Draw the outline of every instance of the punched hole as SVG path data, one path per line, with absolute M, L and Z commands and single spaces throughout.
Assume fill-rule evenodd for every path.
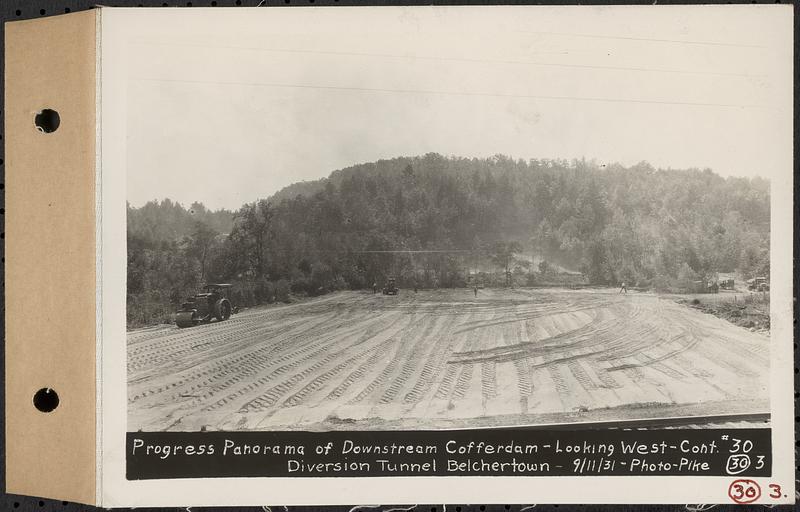
M 33 398 L 33 403 L 37 410 L 47 413 L 51 412 L 57 408 L 59 404 L 59 398 L 56 392 L 50 388 L 42 388 L 36 392 Z
M 55 110 L 49 109 L 44 109 L 37 113 L 34 120 L 35 126 L 40 132 L 47 133 L 51 133 L 57 130 L 60 125 L 60 116 Z

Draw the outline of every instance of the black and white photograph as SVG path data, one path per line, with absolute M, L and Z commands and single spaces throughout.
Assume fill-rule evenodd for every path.
M 126 323 L 128 431 L 365 431 L 472 429 L 502 427 L 591 426 L 618 428 L 749 428 L 770 426 L 770 359 L 777 341 L 771 334 L 772 193 L 791 172 L 791 82 L 791 69 L 781 67 L 792 47 L 776 47 L 769 31 L 754 31 L 749 16 L 732 16 L 717 24 L 706 10 L 698 17 L 619 16 L 619 11 L 580 7 L 581 17 L 546 8 L 489 16 L 479 9 L 407 8 L 389 21 L 375 10 L 347 17 L 312 9 L 299 21 L 259 29 L 232 25 L 133 39 L 128 45 L 125 158 L 127 243 Z

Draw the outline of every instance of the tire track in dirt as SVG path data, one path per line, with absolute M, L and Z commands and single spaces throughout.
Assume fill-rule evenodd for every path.
M 289 406 L 296 406 L 303 402 L 307 396 L 312 394 L 323 386 L 332 378 L 342 371 L 350 367 L 358 361 L 371 354 L 382 354 L 385 347 L 393 343 L 393 340 L 389 340 L 366 352 L 357 355 L 348 359 L 316 377 L 297 392 L 286 399 L 283 403 Z
M 224 323 L 192 328 L 196 330 L 205 328 L 205 332 L 199 333 L 195 331 L 194 336 L 205 335 L 207 340 L 203 344 L 206 350 L 198 351 L 198 347 L 191 345 L 170 346 L 170 339 L 164 341 L 161 347 L 153 347 L 153 352 L 148 352 L 146 358 L 141 357 L 136 359 L 137 364 L 129 364 L 129 372 L 134 373 L 144 370 L 148 367 L 157 367 L 162 366 L 166 363 L 174 363 L 178 361 L 184 361 L 184 365 L 195 364 L 203 353 L 210 359 L 218 359 L 222 356 L 250 343 L 254 337 L 269 339 L 268 335 L 277 331 L 284 330 L 279 327 L 262 327 L 255 323 L 249 325 L 244 329 L 231 331 L 225 329 Z M 322 318 L 316 325 L 335 320 L 339 316 L 335 312 L 330 314 L 328 318 Z M 297 322 L 298 326 L 307 326 L 306 330 L 310 331 L 316 326 L 301 322 Z M 217 351 L 221 345 L 225 351 L 221 354 Z
M 470 383 L 474 369 L 474 365 L 471 362 L 463 365 L 456 381 L 456 383 L 451 396 L 451 401 L 458 401 L 464 399 Z
M 571 397 L 569 388 L 563 376 L 555 364 L 548 364 L 546 367 L 551 380 L 561 401 L 564 410 L 568 410 L 570 409 L 569 405 Z
M 696 377 L 705 380 L 713 375 L 707 370 L 702 368 L 698 368 L 694 363 L 683 354 L 679 354 L 674 357 L 674 362 L 687 371 L 687 372 Z
M 533 386 L 531 376 L 531 369 L 529 363 L 529 358 L 518 359 L 513 362 L 517 379 L 519 393 L 522 400 L 527 404 L 527 400 L 533 392 Z M 526 324 L 527 320 L 521 320 L 516 324 L 517 338 L 521 343 L 528 344 L 531 343 L 527 333 Z
M 198 326 L 190 329 L 180 329 L 174 326 L 165 330 L 161 329 L 165 334 L 149 343 L 136 342 L 129 344 L 129 363 L 136 360 L 138 355 L 144 354 L 149 357 L 150 353 L 172 357 L 187 350 L 196 351 L 200 347 L 209 347 L 219 340 L 215 335 L 221 334 L 225 338 L 231 338 L 233 342 L 245 340 L 258 334 L 265 334 L 271 331 L 283 331 L 299 326 L 307 325 L 309 316 L 305 313 L 315 313 L 318 320 L 324 320 L 318 314 L 329 314 L 335 317 L 346 315 L 360 314 L 361 310 L 358 303 L 348 305 L 327 300 L 316 299 L 310 302 L 287 306 L 273 307 L 250 310 L 224 322 L 215 322 Z M 129 334 L 129 339 L 138 339 L 135 331 Z M 147 332 L 148 338 L 154 333 Z
M 547 373 L 560 401 L 563 410 L 570 410 L 571 397 L 569 387 L 560 369 L 560 365 L 554 361 L 558 358 L 552 353 L 548 352 L 544 352 L 541 357 L 543 361 L 541 365 L 547 369 Z M 545 318 L 540 321 L 540 326 L 544 331 L 546 335 L 545 340 L 551 340 L 558 332 L 551 318 Z
M 493 361 L 489 362 L 485 362 L 481 363 L 481 385 L 482 397 L 484 401 L 488 401 L 497 397 L 496 380 L 496 363 Z
M 207 370 L 203 362 L 199 362 L 194 366 L 195 370 L 183 379 L 175 380 L 168 388 L 150 388 L 144 396 L 151 396 L 160 392 L 177 387 L 178 384 L 195 383 L 187 390 L 178 391 L 171 397 L 176 400 L 187 394 L 203 389 L 204 393 L 191 403 L 196 406 L 220 391 L 275 363 L 305 352 L 314 348 L 313 340 L 327 331 L 331 327 L 330 320 L 326 315 L 318 322 L 306 323 L 306 328 L 271 341 L 267 344 L 260 343 L 261 347 L 242 354 L 238 357 L 231 358 L 231 353 L 236 354 L 239 347 L 226 346 L 226 352 L 220 355 Z M 256 346 L 255 341 L 248 338 L 239 344 L 248 348 Z M 333 326 L 342 326 L 348 323 L 348 319 L 341 319 Z M 196 380 L 210 374 L 209 378 L 201 383 Z M 280 354 L 277 359 L 273 357 L 276 353 Z M 295 350 L 287 355 L 285 352 Z
M 339 429 L 382 420 L 433 427 L 443 421 L 489 421 L 496 415 L 511 418 L 521 414 L 526 423 L 538 415 L 665 403 L 702 404 L 721 409 L 743 389 L 751 389 L 754 402 L 762 397 L 769 360 L 769 340 L 655 296 L 635 293 L 623 296 L 600 290 L 547 290 L 485 290 L 477 300 L 469 290 L 423 291 L 388 299 L 361 292 L 342 292 L 301 304 L 247 311 L 231 320 L 188 329 L 158 328 L 128 333 L 128 404 L 133 430 L 139 425 L 177 430 L 204 424 L 211 428 L 302 428 L 322 425 Z M 333 410 L 347 420 L 340 425 L 326 421 Z
M 429 390 L 436 378 L 441 374 L 442 370 L 446 365 L 446 361 L 452 352 L 452 348 L 455 342 L 451 332 L 452 328 L 458 319 L 453 315 L 439 334 L 438 333 L 433 342 L 433 346 L 428 354 L 424 356 L 424 363 L 421 371 L 417 377 L 416 382 L 410 391 L 404 395 L 403 401 L 408 404 L 415 404 L 419 402 Z
M 546 353 L 557 352 L 568 354 L 573 350 L 580 355 L 579 351 L 589 352 L 594 346 L 594 352 L 604 352 L 616 346 L 625 346 L 628 340 L 644 334 L 655 328 L 645 326 L 640 330 L 624 334 L 622 338 L 613 336 L 625 331 L 630 322 L 623 315 L 617 314 L 608 315 L 603 313 L 605 309 L 601 308 L 592 316 L 588 322 L 577 328 L 571 325 L 567 328 L 552 322 L 564 321 L 563 317 L 574 313 L 567 311 L 549 318 L 552 328 L 547 338 L 542 339 L 536 344 L 518 344 L 508 347 L 499 347 L 491 349 L 474 351 L 467 353 L 463 352 L 454 354 L 452 361 L 470 362 L 479 362 L 485 360 L 493 360 L 499 362 L 513 361 L 514 359 L 536 357 Z M 574 356 L 566 355 L 563 359 L 567 360 Z M 610 338 L 614 338 L 614 343 L 610 343 Z
M 453 353 L 452 361 L 465 363 L 469 362 L 476 363 L 485 361 L 506 362 L 512 361 L 516 359 L 532 357 L 555 346 L 561 341 L 572 338 L 576 338 L 583 334 L 589 334 L 593 332 L 594 328 L 591 321 L 585 325 L 570 330 L 566 332 L 560 332 L 547 339 L 541 340 L 539 344 L 533 345 L 529 343 L 519 343 L 486 349 L 467 352 Z M 506 324 L 511 322 L 503 322 Z
M 458 373 L 460 369 L 456 364 L 447 364 L 444 375 L 439 383 L 434 396 L 435 399 L 443 400 L 449 396 L 455 382 Z
M 758 372 L 750 368 L 749 365 L 742 360 L 735 360 L 731 355 L 729 351 L 722 348 L 715 344 L 706 342 L 702 343 L 698 343 L 695 350 L 704 357 L 711 360 L 717 365 L 733 373 L 746 377 L 754 377 L 758 375 Z
M 277 325 L 287 326 L 292 323 L 285 313 L 281 315 L 274 314 L 272 310 L 266 309 L 249 314 L 246 318 L 233 318 L 223 322 L 213 322 L 209 324 L 203 324 L 190 329 L 183 329 L 173 326 L 163 331 L 163 335 L 157 338 L 152 338 L 144 342 L 135 343 L 129 347 L 129 355 L 134 356 L 151 353 L 162 354 L 164 346 L 170 351 L 176 351 L 198 344 L 198 332 L 205 334 L 220 332 L 231 333 L 244 332 L 252 328 L 264 328 L 268 329 Z M 295 319 L 294 324 L 302 323 L 300 319 Z
M 364 364 L 359 366 L 347 375 L 343 381 L 339 384 L 327 395 L 327 399 L 332 400 L 337 399 L 344 395 L 348 389 L 361 379 L 364 375 L 369 373 L 377 364 L 381 359 L 387 356 L 387 352 L 377 350 L 373 354 Z M 391 344 L 397 344 L 397 341 L 393 339 Z
M 389 360 L 378 376 L 368 383 L 356 396 L 349 400 L 348 404 L 356 404 L 370 398 L 374 393 L 381 392 L 383 387 L 391 378 L 396 371 L 400 361 L 404 359 L 410 351 L 409 344 L 411 340 L 419 337 L 417 333 L 421 330 L 426 333 L 425 321 L 430 317 L 430 313 L 424 313 L 417 315 L 414 311 L 406 313 L 410 315 L 409 322 L 409 326 L 402 334 L 398 343 L 398 350 L 394 357 Z
M 567 367 L 574 377 L 584 390 L 588 392 L 597 388 L 591 378 L 575 359 L 573 359 L 567 363 Z
M 615 379 L 613 377 L 610 371 L 606 368 L 600 365 L 597 359 L 591 358 L 588 363 L 592 371 L 597 377 L 601 381 L 602 387 L 609 389 L 618 389 L 623 386 Z
M 223 360 L 223 365 L 211 379 L 196 387 L 203 388 L 203 394 L 195 397 L 188 405 L 194 408 L 201 407 L 210 400 L 214 400 L 217 394 L 240 382 L 246 378 L 271 365 L 288 359 L 300 353 L 305 353 L 316 347 L 312 342 L 315 338 L 309 334 L 316 334 L 317 329 L 322 327 L 317 323 L 315 328 L 301 333 L 294 333 L 290 336 L 282 339 L 278 343 L 263 347 L 259 352 L 259 358 L 248 357 L 244 363 L 234 364 L 229 360 Z M 215 406 L 203 408 L 204 411 L 213 410 L 228 403 L 224 398 Z M 295 340 L 303 337 L 308 338 L 294 345 L 290 343 Z M 269 357 L 277 352 L 283 354 L 275 358 Z M 252 384 L 246 388 L 251 391 L 256 386 Z M 265 381 L 260 379 L 256 384 L 263 385 Z M 287 353 L 293 349 L 296 351 Z M 214 382 L 218 384 L 211 386 Z
M 326 324 L 329 319 L 325 318 L 319 322 L 307 324 L 305 329 L 285 337 L 281 341 L 273 342 L 255 349 L 250 337 L 253 331 L 249 331 L 248 338 L 236 346 L 228 346 L 226 351 L 211 359 L 197 361 L 187 370 L 175 372 L 175 378 L 170 387 L 176 387 L 181 385 L 195 383 L 188 389 L 189 393 L 226 377 L 232 368 L 249 370 L 253 367 L 263 367 L 265 359 L 284 348 L 285 342 L 306 339 L 305 345 L 312 339 L 313 334 L 321 328 L 321 324 Z M 165 391 L 166 388 L 151 388 L 146 387 L 149 381 L 154 379 L 152 375 L 148 374 L 141 377 L 132 377 L 130 381 L 132 387 L 145 388 L 144 393 L 131 397 L 133 401 Z M 169 398 L 175 399 L 180 398 L 180 392 Z M 205 376 L 208 380 L 198 383 Z
M 400 367 L 399 373 L 389 385 L 379 400 L 379 403 L 386 404 L 393 402 L 400 394 L 404 385 L 414 374 L 426 354 L 433 348 L 429 345 L 435 346 L 439 341 L 439 336 L 431 337 L 432 332 L 446 331 L 447 327 L 456 321 L 456 317 L 449 315 L 445 321 L 445 325 L 436 328 L 442 317 L 434 315 L 433 320 L 420 337 L 414 340 L 414 343 L 407 358 Z
M 327 364 L 335 359 L 339 354 L 337 353 L 326 356 L 300 372 L 292 375 L 287 379 L 276 385 L 268 389 L 260 395 L 244 404 L 239 412 L 244 412 L 261 411 L 277 404 L 281 397 L 287 393 L 304 379 Z M 299 362 L 294 362 L 289 364 L 282 366 L 275 370 L 274 375 L 281 375 L 299 364 Z M 349 364 L 362 358 L 364 354 L 360 354 L 347 360 L 344 364 Z M 222 405 L 228 402 L 223 400 Z
M 277 377 L 293 370 L 304 363 L 312 360 L 330 351 L 332 346 L 324 344 L 328 338 L 323 337 L 299 350 L 286 354 L 276 359 L 267 362 L 266 367 L 272 369 L 267 374 L 256 381 L 260 385 L 257 387 L 247 386 L 229 395 L 205 408 L 204 410 L 213 410 L 225 405 L 234 399 L 242 397 L 246 394 L 267 385 Z M 254 398 L 248 402 L 268 407 L 274 405 L 277 399 L 312 372 L 319 369 L 353 347 L 360 345 L 375 337 L 378 333 L 371 332 L 369 327 L 374 324 L 380 323 L 382 319 L 374 319 L 366 327 L 366 332 L 355 344 L 348 344 L 348 335 L 340 336 L 329 333 L 329 337 L 336 340 L 336 344 L 346 344 L 345 348 L 329 354 L 306 370 L 294 375 L 280 384 L 266 391 L 262 396 Z M 356 324 L 344 332 L 345 334 L 359 331 L 365 329 L 363 325 Z M 236 382 L 240 381 L 245 377 L 241 374 L 236 378 Z M 230 387 L 230 383 L 226 383 L 223 389 Z M 280 363 L 285 363 L 276 368 L 271 368 Z
M 364 336 L 364 340 L 374 340 L 369 343 L 375 342 L 379 343 L 378 349 L 372 349 L 366 350 L 360 346 L 364 342 L 359 342 L 346 350 L 358 349 L 363 351 L 363 354 L 372 354 L 362 364 L 350 366 L 356 366 L 357 370 L 365 371 L 375 366 L 378 361 L 385 357 L 388 349 L 392 346 L 397 344 L 397 336 L 403 329 L 403 323 L 404 315 L 394 312 L 391 313 L 396 318 L 384 327 L 385 321 L 378 321 L 375 325 L 375 329 L 367 332 Z M 328 395 L 324 395 L 325 391 L 329 387 L 333 387 L 336 383 L 334 379 L 331 378 L 323 380 L 318 387 L 307 394 L 306 399 L 306 404 L 312 400 L 329 398 L 333 390 L 328 391 Z M 334 389 L 338 388 L 343 384 L 342 380 Z M 344 379 L 352 378 L 352 373 Z M 337 369 L 336 374 L 341 373 Z
M 463 400 L 469 387 L 469 384 L 472 379 L 474 368 L 473 363 L 454 363 L 452 356 L 448 361 L 448 367 L 458 367 L 459 369 L 457 378 L 449 400 L 451 407 L 454 402 Z M 477 345 L 479 334 L 477 330 L 473 330 L 468 332 L 466 341 L 464 346 L 466 350 L 470 350 Z M 495 315 L 491 314 L 492 318 Z

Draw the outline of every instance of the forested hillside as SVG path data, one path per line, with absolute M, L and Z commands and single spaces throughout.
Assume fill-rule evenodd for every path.
M 723 178 L 709 170 L 656 170 L 644 162 L 628 169 L 616 164 L 606 167 L 583 161 L 513 160 L 500 155 L 486 160 L 431 155 L 383 160 L 335 171 L 327 179 L 293 185 L 270 198 L 243 205 L 237 212 L 210 212 L 197 202 L 187 210 L 169 200 L 128 209 L 128 284 L 129 324 L 136 325 L 160 319 L 204 281 L 228 281 L 236 283 L 236 299 L 244 305 L 286 299 L 290 291 L 299 294 L 319 294 L 336 289 L 369 287 L 393 274 L 402 286 L 464 286 L 470 273 L 481 272 L 512 276 L 515 283 L 534 285 L 553 267 L 541 260 L 581 272 L 589 283 L 615 285 L 621 281 L 643 287 L 677 290 L 698 279 L 709 278 L 719 272 L 737 272 L 743 277 L 769 274 L 769 183 L 764 179 Z
M 280 190 L 267 199 L 270 201 L 276 203 L 286 199 L 293 199 L 299 195 L 306 196 L 311 196 L 323 190 L 328 180 L 327 178 L 322 178 L 322 179 L 310 181 L 303 181 L 292 184 Z

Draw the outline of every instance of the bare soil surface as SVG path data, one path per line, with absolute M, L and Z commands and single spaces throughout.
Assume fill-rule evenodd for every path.
M 374 295 L 370 292 L 340 292 L 297 304 L 247 310 L 226 321 L 185 329 L 169 326 L 132 331 L 127 334 L 129 430 L 245 430 L 410 429 L 532 425 L 768 412 L 769 337 L 667 299 L 644 293 L 618 294 L 616 290 L 482 289 L 475 298 L 471 289 L 426 291 L 401 290 L 399 296 Z

